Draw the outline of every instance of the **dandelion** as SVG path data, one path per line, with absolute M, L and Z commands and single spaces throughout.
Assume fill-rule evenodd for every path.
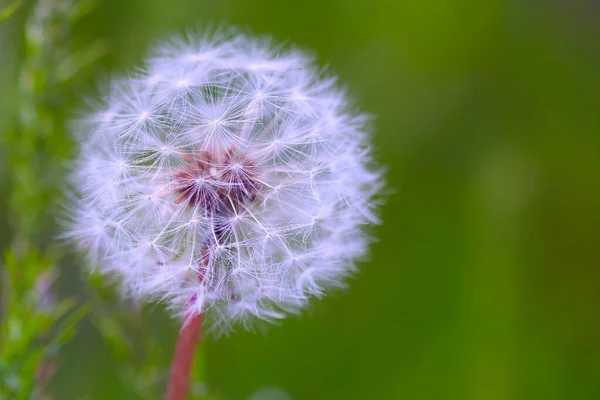
M 76 193 L 68 235 L 74 238 L 101 272 L 117 276 L 127 295 L 165 301 L 176 314 L 190 318 L 203 314 L 217 332 L 227 332 L 238 323 L 250 329 L 254 320 L 274 321 L 301 309 L 311 296 L 322 296 L 328 287 L 340 286 L 355 269 L 354 263 L 366 254 L 369 238 L 363 227 L 378 221 L 374 212 L 376 196 L 382 185 L 381 171 L 373 167 L 367 132 L 368 117 L 353 112 L 343 91 L 301 51 L 283 49 L 267 39 L 255 39 L 232 31 L 214 33 L 201 38 L 176 39 L 161 46 L 150 56 L 144 69 L 132 76 L 112 82 L 102 104 L 86 117 L 77 129 L 81 149 L 70 181 Z

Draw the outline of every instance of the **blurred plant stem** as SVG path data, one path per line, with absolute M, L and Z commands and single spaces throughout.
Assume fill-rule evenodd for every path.
M 58 352 L 75 335 L 75 327 L 87 312 L 87 306 L 76 306 L 74 299 L 59 300 L 53 291 L 54 283 L 59 275 L 56 252 L 48 247 L 48 238 L 53 220 L 53 202 L 60 197 L 60 177 L 68 140 L 63 124 L 65 100 L 64 86 L 67 82 L 60 70 L 65 60 L 72 59 L 71 38 L 71 26 L 90 10 L 92 3 L 87 1 L 65 0 L 41 0 L 22 9 L 30 12 L 25 25 L 25 55 L 18 80 L 17 117 L 11 123 L 11 128 L 4 131 L 2 137 L 3 144 L 9 149 L 8 158 L 10 191 L 9 210 L 13 239 L 9 249 L 4 250 L 2 278 L 3 310 L 0 328 L 0 397 L 11 399 L 49 398 L 45 388 L 59 365 Z M 8 18 L 20 9 L 22 2 L 14 2 L 0 13 L 0 19 Z M 82 63 L 74 69 L 81 69 Z

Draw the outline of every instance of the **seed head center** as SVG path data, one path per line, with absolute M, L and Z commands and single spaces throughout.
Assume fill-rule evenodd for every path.
M 178 202 L 188 207 L 204 209 L 208 214 L 222 213 L 233 204 L 240 204 L 255 200 L 261 189 L 258 179 L 259 170 L 252 158 L 245 153 L 231 149 L 215 156 L 204 151 L 202 151 L 185 159 L 186 163 L 173 174 L 171 181 L 174 193 Z

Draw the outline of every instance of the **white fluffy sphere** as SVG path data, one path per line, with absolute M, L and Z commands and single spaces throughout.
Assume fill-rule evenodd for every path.
M 176 40 L 160 46 L 137 76 L 113 81 L 100 109 L 93 110 L 76 129 L 81 149 L 70 181 L 76 193 L 68 235 L 76 240 L 102 272 L 117 275 L 129 295 L 164 300 L 179 314 L 204 313 L 221 329 L 227 330 L 240 320 L 248 328 L 254 316 L 267 321 L 284 317 L 285 312 L 299 310 L 311 295 L 320 296 L 327 287 L 340 285 L 354 269 L 354 262 L 366 253 L 369 240 L 363 226 L 378 221 L 373 213 L 376 196 L 382 184 L 381 172 L 371 167 L 365 116 L 349 110 L 345 93 L 335 85 L 335 79 L 323 75 L 302 52 L 274 47 L 268 39 L 257 39 L 233 32 L 223 32 L 196 39 Z

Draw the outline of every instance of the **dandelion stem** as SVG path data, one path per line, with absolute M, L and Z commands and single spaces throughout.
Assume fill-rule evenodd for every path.
M 172 363 L 166 396 L 166 400 L 187 400 L 190 390 L 191 371 L 193 365 L 196 347 L 200 339 L 203 318 L 201 314 L 194 314 L 184 319 L 179 334 Z

